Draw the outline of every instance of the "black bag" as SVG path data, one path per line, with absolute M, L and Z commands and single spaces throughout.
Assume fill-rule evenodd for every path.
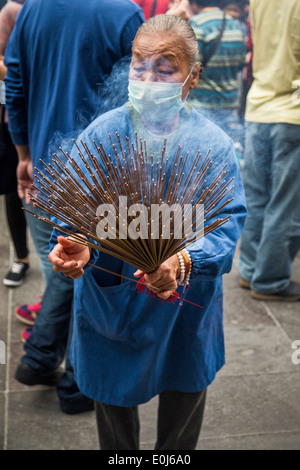
M 4 121 L 5 112 L 5 108 L 2 104 L 1 114 L 0 131 L 0 194 L 6 194 L 13 193 L 17 192 L 17 180 L 16 171 L 18 163 L 18 155 L 9 133 L 7 124 Z
M 155 14 L 155 12 L 157 4 L 157 0 L 154 0 L 153 3 L 150 15 L 150 17 L 153 17 Z
M 226 24 L 226 16 L 227 15 L 223 14 L 223 19 L 220 33 L 216 39 L 214 40 L 210 50 L 207 56 L 205 57 L 204 58 L 202 62 L 202 67 L 205 68 L 215 53 L 222 39 Z

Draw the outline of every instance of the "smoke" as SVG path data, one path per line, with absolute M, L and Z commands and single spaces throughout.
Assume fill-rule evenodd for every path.
M 128 56 L 115 63 L 111 72 L 105 79 L 103 83 L 99 83 L 96 91 L 90 90 L 87 94 L 86 98 L 87 106 L 77 109 L 77 113 L 74 122 L 76 122 L 76 127 L 65 133 L 60 130 L 55 131 L 48 145 L 48 158 L 53 158 L 53 154 L 58 152 L 60 147 L 66 152 L 70 153 L 73 146 L 73 140 L 76 140 L 79 136 L 96 118 L 102 114 L 125 104 L 128 99 L 128 79 L 131 56 Z M 89 104 L 92 103 L 92 110 Z
M 130 61 L 131 57 L 127 56 L 117 62 L 114 66 L 110 75 L 106 79 L 104 83 L 98 85 L 98 95 L 101 102 L 101 107 L 98 111 L 98 115 L 99 115 L 123 105 L 128 99 L 128 80 L 129 75 Z

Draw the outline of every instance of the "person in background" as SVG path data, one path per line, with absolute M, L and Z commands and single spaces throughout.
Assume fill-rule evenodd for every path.
M 29 268 L 29 252 L 27 240 L 27 226 L 22 204 L 17 192 L 17 179 L 15 175 L 15 191 L 6 193 L 5 196 L 5 205 L 7 222 L 14 248 L 16 258 L 10 269 L 5 276 L 3 280 L 3 284 L 8 287 L 15 287 L 19 286 L 23 283 Z M 16 21 L 16 17 L 26 0 L 15 0 L 5 4 L 1 10 L 0 15 L 0 79 L 3 83 L 6 73 L 6 68 L 4 64 L 4 56 L 7 43 Z M 0 108 L 1 118 L 1 125 L 3 130 L 2 139 L 6 150 L 5 161 L 7 165 L 15 165 L 17 161 L 17 154 L 10 137 L 7 127 L 7 117 L 5 111 L 5 89 L 3 85 L 3 95 Z
M 222 6 L 222 11 L 237 21 L 243 32 L 245 40 L 247 39 L 248 31 L 247 23 L 247 19 L 245 19 L 245 0 L 224 0 Z
M 29 194 L 33 181 L 33 167 L 43 169 L 41 158 L 46 162 L 52 158 L 53 150 L 57 153 L 64 137 L 70 144 L 80 130 L 97 115 L 101 113 L 102 99 L 98 92 L 100 84 L 104 82 L 117 62 L 131 53 L 131 44 L 138 28 L 144 20 L 142 10 L 130 0 L 117 0 L 112 10 L 110 0 L 72 0 L 27 0 L 21 11 L 8 43 L 5 56 L 6 73 L 6 103 L 9 121 L 9 130 L 18 152 L 19 164 L 17 169 L 19 194 L 26 209 L 47 218 L 47 214 L 31 206 Z M 45 289 L 42 300 L 42 304 L 31 331 L 25 331 L 27 338 L 24 347 L 25 353 L 15 373 L 15 379 L 27 385 L 56 385 L 62 412 L 79 413 L 93 408 L 93 402 L 82 394 L 78 389 L 68 357 L 68 342 L 72 333 L 73 280 L 55 272 L 48 258 L 50 236 L 52 232 L 50 225 L 26 213 L 30 232 L 37 252 L 40 257 L 45 281 Z M 66 357 L 65 373 L 61 376 L 56 371 Z M 54 149 L 49 142 L 56 142 Z
M 242 18 L 243 14 L 243 9 L 241 0 L 224 0 L 223 4 L 222 5 L 222 10 L 233 18 L 239 21 Z
M 162 14 L 166 13 L 169 8 L 170 0 L 134 0 L 143 10 L 145 20 L 158 14 Z
M 247 1 L 245 0 L 224 0 L 222 4 L 222 11 L 237 21 L 243 33 L 245 45 L 247 52 L 245 59 L 245 67 L 238 73 L 238 99 L 237 114 L 240 120 L 241 125 L 244 126 L 244 121 L 245 101 L 248 90 L 248 81 L 246 77 L 248 71 L 249 51 L 249 32 L 248 17 L 246 13 Z M 236 144 L 236 149 L 241 165 L 243 164 L 243 154 L 245 142 L 243 133 L 242 141 Z
M 247 96 L 253 81 L 252 67 L 253 53 L 252 35 L 251 28 L 251 17 L 248 10 L 248 1 L 245 5 L 244 21 L 247 23 L 247 29 L 246 46 L 247 48 L 246 63 L 242 73 L 240 95 L 238 112 L 240 119 L 244 122 L 245 113 Z
M 237 144 L 243 140 L 243 127 L 239 121 L 237 113 L 239 84 L 238 77 L 245 63 L 246 50 L 242 30 L 236 21 L 230 16 L 224 14 L 220 8 L 221 2 L 217 0 L 189 0 L 189 11 L 190 23 L 194 30 L 198 41 L 199 51 L 198 59 L 202 64 L 204 71 L 196 88 L 191 91 L 189 101 L 201 113 L 221 127 Z
M 251 296 L 257 300 L 292 301 L 300 300 L 300 284 L 291 280 L 293 262 L 300 248 L 300 103 L 299 95 L 300 59 L 300 0 L 290 0 L 286 3 L 279 0 L 252 0 L 250 4 L 252 28 L 253 52 L 253 82 L 247 97 L 246 114 L 246 130 L 245 163 L 243 173 L 248 210 L 248 214 L 241 241 L 238 263 L 241 287 L 251 289 Z

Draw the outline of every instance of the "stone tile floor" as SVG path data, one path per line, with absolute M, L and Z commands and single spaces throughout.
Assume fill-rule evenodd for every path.
M 227 363 L 209 389 L 203 427 L 197 450 L 300 450 L 300 364 L 292 363 L 293 342 L 300 339 L 300 303 L 259 302 L 251 299 L 248 291 L 239 288 L 237 271 L 235 263 L 232 272 L 224 277 L 224 321 Z M 23 351 L 20 334 L 24 326 L 15 318 L 14 310 L 19 304 L 35 302 L 44 291 L 38 260 L 32 248 L 32 269 L 23 285 L 16 289 L 7 289 L 0 281 L 0 340 L 5 343 L 5 364 L 0 364 L 0 449 L 9 450 L 98 450 L 98 442 L 93 412 L 72 416 L 64 414 L 60 411 L 55 389 L 39 386 L 31 387 L 23 386 L 13 379 L 13 375 Z M 140 407 L 141 429 L 141 450 L 153 449 L 155 438 L 157 399 Z M 13 259 L 13 252 L 8 236 L 4 214 L 2 195 L 0 201 L 0 278 L 4 277 Z M 295 261 L 293 277 L 300 281 L 300 257 Z

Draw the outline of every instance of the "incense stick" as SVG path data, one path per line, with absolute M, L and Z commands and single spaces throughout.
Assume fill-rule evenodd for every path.
M 160 160 L 154 164 L 153 155 L 149 155 L 146 142 L 135 133 L 135 142 L 130 142 L 127 136 L 123 147 L 120 134 L 116 132 L 116 143 L 110 134 L 111 154 L 105 149 L 102 143 L 93 141 L 94 149 L 89 148 L 84 141 L 74 142 L 79 158 L 73 158 L 61 149 L 62 157 L 54 153 L 52 161 L 47 164 L 41 160 L 45 171 L 37 170 L 35 189 L 38 194 L 31 194 L 31 199 L 35 205 L 67 226 L 62 227 L 46 218 L 41 218 L 64 234 L 74 236 L 77 242 L 114 256 L 147 273 L 152 272 L 171 256 L 183 249 L 195 238 L 199 239 L 220 227 L 229 220 L 229 216 L 216 218 L 233 199 L 228 196 L 232 188 L 232 179 L 227 181 L 226 164 L 207 186 L 206 178 L 213 161 L 210 149 L 203 159 L 199 150 L 193 158 L 188 152 L 182 157 L 180 144 L 177 149 L 168 181 L 166 179 L 170 159 L 166 152 L 167 139 L 163 140 Z M 158 224 L 155 228 L 158 238 L 153 237 L 152 208 L 154 204 L 161 206 L 177 204 L 182 208 L 188 207 L 186 215 L 191 215 L 191 226 L 189 232 L 180 238 L 176 238 L 182 221 L 171 211 L 169 221 L 170 233 L 168 238 L 163 237 L 165 227 L 161 211 L 159 215 Z M 99 223 L 104 223 L 109 216 L 98 214 L 98 208 L 107 204 L 116 215 L 115 225 L 108 223 L 104 226 L 106 238 L 98 236 Z M 125 224 L 121 217 L 120 197 L 126 198 L 127 204 L 124 210 L 141 203 L 145 209 L 137 215 L 128 216 Z M 197 218 L 194 209 L 199 204 L 204 204 L 204 227 L 203 234 L 197 226 Z M 138 236 L 145 226 L 147 237 Z M 85 234 L 87 240 L 80 240 L 76 234 Z M 128 236 L 130 231 L 135 237 Z

